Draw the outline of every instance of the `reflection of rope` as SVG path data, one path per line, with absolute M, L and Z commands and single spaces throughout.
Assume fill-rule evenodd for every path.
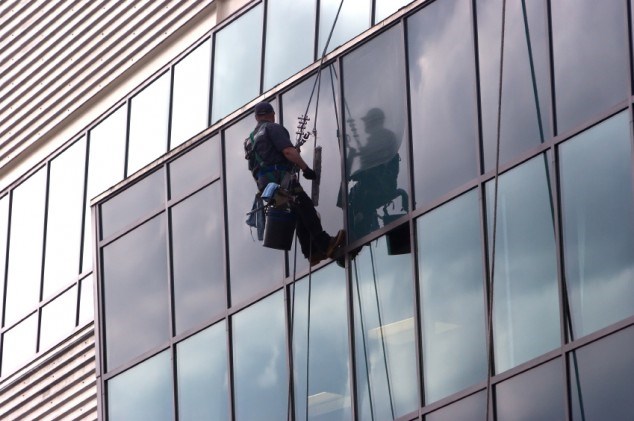
M 487 372 L 486 407 L 486 416 L 485 420 L 489 420 L 492 403 L 492 399 L 491 390 L 492 386 L 491 381 L 494 365 L 493 338 L 493 308 L 495 264 L 495 260 L 497 227 L 497 213 L 498 191 L 500 151 L 500 129 L 501 125 L 503 74 L 504 52 L 505 19 L 506 15 L 506 0 L 502 0 L 502 13 L 501 30 L 500 53 L 498 96 L 496 144 L 496 160 L 495 171 L 493 221 L 493 229 L 490 282 L 490 287 L 488 305 L 488 318 L 487 322 L 488 336 L 487 345 L 488 349 Z
M 526 40 L 527 44 L 530 68 L 531 73 L 533 90 L 536 109 L 541 143 L 544 143 L 544 137 L 541 114 L 539 100 L 538 91 L 537 87 L 534 63 L 532 51 L 528 21 L 525 0 L 521 0 Z

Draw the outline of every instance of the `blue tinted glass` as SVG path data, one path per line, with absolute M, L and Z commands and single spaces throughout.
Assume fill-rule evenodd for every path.
M 485 379 L 487 370 L 482 244 L 480 233 L 480 217 L 478 193 L 474 190 L 436 209 L 420 218 L 418 222 L 420 299 L 421 306 L 423 371 L 425 379 L 425 395 L 427 404 L 440 399 Z
M 176 334 L 180 333 L 189 328 L 195 327 L 226 308 L 226 294 L 223 255 L 223 220 L 222 215 L 220 183 L 215 183 L 185 200 L 172 208 L 172 236 L 174 299 L 176 326 Z
M 570 376 L 569 391 L 572 402 L 573 420 L 630 420 L 634 411 L 634 401 L 631 394 L 634 389 L 634 355 L 631 351 L 634 347 L 634 328 L 628 328 L 586 346 L 570 354 L 568 359 Z
M 298 282 L 296 290 L 291 292 L 292 317 L 293 323 L 293 353 L 296 420 L 304 420 L 308 414 L 308 420 L 351 420 L 350 395 L 350 372 L 348 358 L 348 344 L 345 290 L 345 272 L 336 265 L 332 264 L 312 275 L 310 280 L 306 278 Z
M 173 419 L 173 392 L 171 360 L 169 351 L 165 351 L 153 357 L 117 376 L 107 382 L 107 400 L 108 420 L 115 421 L 120 420 L 124 421 L 135 420 L 169 421 Z
M 474 49 L 473 49 L 471 8 L 469 0 L 444 0 L 434 2 L 408 19 L 408 45 L 412 119 L 413 153 L 416 164 L 414 168 L 416 201 L 418 207 L 435 199 L 462 185 L 477 175 L 477 129 Z
M 407 207 L 408 195 L 407 171 L 405 147 L 406 141 L 405 70 L 400 25 L 379 36 L 344 58 L 344 92 L 346 116 L 346 164 L 349 211 L 349 237 L 352 241 L 368 234 L 402 214 Z
M 228 420 L 228 380 L 227 357 L 226 324 L 221 322 L 191 337 L 177 345 L 177 373 L 179 413 L 179 420 Z
M 284 275 L 284 268 L 283 264 L 284 252 L 263 247 L 262 242 L 258 241 L 257 232 L 246 224 L 246 213 L 251 210 L 257 187 L 248 168 L 248 164 L 244 157 L 243 142 L 254 128 L 256 124 L 253 115 L 249 115 L 235 125 L 226 130 L 224 137 L 225 151 L 225 170 L 228 225 L 231 293 L 231 302 L 235 303 L 245 299 L 280 282 Z
M 198 146 L 169 164 L 170 190 L 170 198 L 175 199 L 198 188 L 206 182 L 210 181 L 213 177 L 218 177 L 220 172 L 220 153 L 219 136 L 215 136 Z
M 375 22 L 378 22 L 384 19 L 411 2 L 413 0 L 375 0 Z
M 572 314 L 574 337 L 583 336 L 634 314 L 634 200 L 632 194 L 632 159 L 629 114 L 624 112 L 563 143 L 560 149 L 562 204 L 566 282 Z
M 262 25 L 263 5 L 258 5 L 224 28 L 216 34 L 215 45 L 212 115 L 212 124 L 258 95 L 260 91 L 260 74 L 262 47 Z
M 330 42 L 328 45 L 328 53 L 366 29 L 370 26 L 371 12 L 371 0 L 347 0 L 343 2 Z M 319 39 L 318 55 L 321 56 L 333 26 L 337 12 L 342 2 L 339 0 L 320 0 Z
M 561 359 L 557 359 L 530 370 L 503 382 L 496 386 L 497 420 L 524 420 L 557 421 L 565 419 L 564 400 L 564 379 Z
M 274 421 L 286 419 L 288 396 L 288 374 L 285 330 L 284 301 L 282 291 L 267 298 L 240 312 L 232 318 L 233 324 L 233 346 L 235 419 L 239 421 L 253 420 Z
M 374 242 L 364 247 L 352 262 L 352 289 L 354 308 L 356 354 L 357 392 L 359 397 L 358 412 L 361 419 L 393 419 L 415 410 L 418 406 L 418 384 L 416 372 L 416 346 L 415 335 L 412 260 L 412 254 L 391 254 L 387 237 L 382 237 Z
M 504 43 L 504 66 L 503 73 L 500 151 L 500 161 L 504 163 L 530 148 L 538 145 L 552 136 L 549 57 L 547 9 L 544 0 L 530 1 L 507 1 Z M 477 0 L 479 58 L 481 89 L 485 170 L 494 169 L 496 157 L 499 79 L 502 0 Z
M 482 391 L 473 395 L 471 395 L 441 409 L 433 412 L 425 416 L 425 421 L 477 421 L 486 419 L 486 392 Z
M 556 90 L 557 121 L 559 134 L 566 131 L 628 97 L 629 79 L 629 56 L 627 35 L 626 2 L 615 1 L 575 0 L 559 0 L 551 2 L 554 70 L 554 83 Z
M 106 238 L 145 216 L 146 217 L 153 211 L 157 211 L 163 206 L 165 199 L 165 172 L 163 166 L 161 168 L 118 194 L 101 205 L 101 221 L 102 239 Z
M 495 217 L 497 224 L 494 283 L 494 335 L 496 372 L 502 372 L 559 346 L 561 342 L 555 242 L 552 205 L 545 156 L 539 156 L 500 176 L 499 183 L 497 215 L 493 211 L 495 183 L 491 181 L 486 184 L 487 214 L 490 248 L 492 244 L 493 221 Z
M 165 215 L 160 215 L 139 227 L 107 246 L 103 250 L 103 284 L 105 308 L 105 335 L 107 354 L 107 365 L 109 370 L 165 342 L 169 336 L 167 259 L 166 252 Z

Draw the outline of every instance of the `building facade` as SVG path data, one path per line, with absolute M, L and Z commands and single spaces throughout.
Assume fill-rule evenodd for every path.
M 3 166 L 10 177 L 0 194 L 0 264 L 3 269 L 2 389 L 17 390 L 17 383 L 59 360 L 89 386 L 58 388 L 61 402 L 65 393 L 90 395 L 95 407 L 72 417 L 117 420 L 283 420 L 515 420 L 627 420 L 634 417 L 634 227 L 632 6 L 629 0 L 439 0 L 431 1 L 343 0 L 255 0 L 238 2 L 175 2 L 170 10 L 182 8 L 167 34 L 140 67 L 121 70 L 123 79 L 136 72 L 145 79 L 123 93 L 114 81 L 103 87 L 104 101 L 119 93 L 93 120 L 84 109 L 83 127 L 67 138 L 48 141 L 15 137 L 6 143 Z M 331 234 L 344 227 L 349 237 L 338 258 L 310 267 L 294 244 L 288 252 L 263 247 L 256 230 L 244 223 L 257 191 L 245 162 L 243 143 L 255 126 L 252 107 L 263 99 L 271 102 L 281 123 L 305 142 L 301 152 L 308 163 L 320 154 L 320 183 L 301 182 L 312 193 L 324 227 Z M 10 418 L 28 406 L 18 393 L 4 393 Z M 94 371 L 70 362 L 82 360 L 72 349 L 88 350 Z M 6 133 L 22 133 L 20 118 L 11 116 Z M 50 410 L 40 416 L 60 419 L 71 413 Z M 167 42 L 181 32 L 181 42 Z

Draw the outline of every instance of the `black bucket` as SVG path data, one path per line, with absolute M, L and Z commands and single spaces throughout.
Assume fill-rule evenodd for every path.
M 265 229 L 263 243 L 265 247 L 281 250 L 290 250 L 292 245 L 296 221 L 294 214 L 287 210 L 283 210 L 272 208 L 268 210 L 266 217 Z

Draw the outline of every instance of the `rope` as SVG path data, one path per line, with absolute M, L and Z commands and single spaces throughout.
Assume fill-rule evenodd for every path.
M 527 15 L 526 6 L 525 0 L 521 1 L 522 6 L 523 20 L 524 22 L 525 34 L 527 45 L 532 82 L 533 91 L 535 102 L 536 109 L 541 143 L 544 143 L 544 135 L 539 99 L 536 78 L 533 56 Z
M 497 225 L 498 182 L 499 178 L 500 144 L 502 101 L 503 71 L 504 55 L 504 42 L 505 28 L 506 6 L 506 0 L 502 0 L 502 11 L 499 72 L 497 115 L 496 146 L 496 159 L 495 172 L 494 195 L 493 231 L 491 263 L 491 278 L 488 305 L 488 318 L 487 322 L 488 336 L 487 344 L 488 350 L 487 380 L 486 403 L 486 420 L 490 420 L 490 414 L 492 403 L 491 379 L 494 365 L 493 338 L 493 316 L 495 263 Z

